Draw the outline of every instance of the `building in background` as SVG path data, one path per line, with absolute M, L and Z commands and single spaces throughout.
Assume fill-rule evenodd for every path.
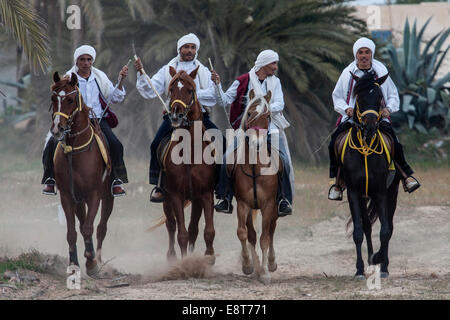
M 411 27 L 416 19 L 417 23 L 417 31 L 424 25 L 428 18 L 433 17 L 425 30 L 423 39 L 428 40 L 434 35 L 439 32 L 450 27 L 450 2 L 423 2 L 419 4 L 414 4 L 390 5 L 386 4 L 380 5 L 371 5 L 363 6 L 355 5 L 356 11 L 355 15 L 359 18 L 366 21 L 369 30 L 374 38 L 384 41 L 388 41 L 392 39 L 394 45 L 397 47 L 401 45 L 403 41 L 403 31 L 406 19 L 408 19 Z M 438 77 L 442 76 L 450 72 L 450 55 L 448 54 L 438 73 Z M 450 44 L 450 37 L 448 37 L 445 43 L 442 47 L 445 50 Z

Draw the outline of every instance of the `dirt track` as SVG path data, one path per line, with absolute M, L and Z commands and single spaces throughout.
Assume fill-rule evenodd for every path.
M 112 268 L 128 276 L 120 280 L 126 287 L 106 288 L 113 283 L 109 280 L 92 280 L 86 276 L 82 266 L 82 290 L 66 290 L 64 275 L 59 277 L 54 274 L 36 274 L 40 282 L 16 290 L 0 288 L 0 299 L 222 299 L 368 299 L 450 299 L 450 214 L 448 200 L 445 195 L 441 205 L 411 206 L 402 193 L 394 221 L 394 233 L 390 243 L 390 279 L 381 279 L 382 290 L 368 290 L 365 281 L 357 281 L 352 278 L 355 271 L 355 252 L 353 240 L 345 237 L 345 220 L 348 209 L 348 203 L 324 203 L 324 214 L 311 216 L 305 199 L 296 197 L 296 210 L 292 216 L 279 219 L 275 242 L 278 270 L 272 274 L 272 283 L 266 286 L 254 278 L 242 274 L 240 264 L 240 244 L 236 235 L 236 215 L 215 214 L 216 229 L 215 248 L 217 255 L 216 264 L 211 268 L 203 260 L 204 242 L 200 232 L 194 257 L 182 264 L 179 270 L 190 274 L 189 269 L 194 265 L 202 269 L 204 278 L 183 279 L 180 272 L 170 272 L 165 257 L 168 243 L 166 229 L 162 227 L 152 233 L 143 232 L 162 212 L 159 205 L 149 203 L 147 199 L 149 187 L 143 178 L 127 185 L 128 196 L 117 200 L 104 245 L 103 260 L 110 260 L 105 268 Z M 65 227 L 58 222 L 57 211 L 58 197 L 40 196 L 39 171 L 5 174 L 14 187 L 13 192 L 3 184 L 0 189 L 9 201 L 0 205 L 0 255 L 13 257 L 32 248 L 44 254 L 59 255 L 64 258 L 59 270 L 63 275 L 68 251 L 65 239 Z M 299 185 L 296 194 L 315 193 L 316 199 L 325 199 L 326 186 L 319 180 L 320 192 L 308 191 L 309 185 Z M 375 251 L 379 246 L 378 238 L 379 226 L 377 222 L 373 232 Z M 83 248 L 80 233 L 78 237 L 79 258 L 81 264 Z M 171 275 L 175 280 L 160 280 Z M 364 244 L 364 258 L 366 262 L 367 258 Z M 200 220 L 200 231 L 204 223 Z

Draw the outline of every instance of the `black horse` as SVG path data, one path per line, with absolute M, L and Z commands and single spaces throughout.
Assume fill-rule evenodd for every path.
M 361 247 L 365 233 L 368 248 L 369 264 L 381 264 L 381 277 L 388 277 L 388 251 L 389 241 L 393 232 L 393 218 L 396 208 L 400 175 L 396 173 L 393 180 L 389 178 L 389 161 L 394 154 L 385 152 L 391 142 L 389 137 L 381 133 L 378 127 L 381 121 L 381 113 L 383 97 L 380 87 L 389 75 L 376 79 L 373 73 L 368 73 L 359 78 L 352 74 L 356 82 L 354 92 L 356 99 L 356 105 L 354 111 L 352 128 L 342 136 L 346 141 L 344 145 L 344 155 L 339 157 L 342 162 L 342 172 L 344 181 L 347 188 L 347 193 L 353 226 L 353 239 L 356 245 L 357 260 L 356 265 L 357 272 L 355 276 L 360 279 L 364 279 L 364 264 L 361 252 Z M 378 217 L 381 223 L 380 238 L 380 250 L 374 254 L 371 237 L 372 225 Z

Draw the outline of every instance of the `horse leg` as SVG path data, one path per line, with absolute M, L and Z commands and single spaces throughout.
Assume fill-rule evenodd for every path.
M 270 224 L 270 228 L 269 232 L 270 236 L 269 255 L 268 260 L 268 268 L 270 272 L 272 272 L 276 271 L 277 267 L 277 266 L 274 247 L 274 233 L 276 228 L 278 216 L 277 211 L 276 201 L 273 202 L 272 215 L 273 213 L 272 218 Z
M 364 234 L 366 238 L 367 245 L 368 251 L 368 262 L 370 265 L 370 257 L 372 256 L 373 252 L 373 246 L 371 237 L 372 231 L 372 225 L 367 211 L 367 207 L 365 201 L 362 201 L 362 205 L 366 207 L 365 208 L 361 208 L 361 212 L 367 212 L 367 214 L 363 214 L 362 217 L 362 223 Z
M 379 251 L 372 256 L 371 262 L 376 265 L 381 263 L 384 269 L 380 275 L 384 278 L 388 277 L 387 264 L 388 266 L 388 251 L 389 241 L 392 235 L 392 230 L 390 226 L 390 222 L 388 218 L 387 211 L 387 194 L 382 194 L 380 195 L 376 195 L 376 208 L 379 214 L 379 218 L 381 226 L 380 233 L 380 247 Z
M 77 248 L 76 244 L 77 240 L 77 234 L 75 226 L 75 204 L 72 200 L 71 195 L 64 195 L 61 191 L 61 195 L 60 197 L 62 206 L 65 213 L 67 225 L 67 241 L 69 245 L 69 265 L 74 265 L 79 266 L 78 258 L 77 253 Z
M 193 252 L 195 248 L 195 243 L 199 232 L 198 225 L 201 215 L 202 211 L 202 207 L 200 202 L 197 200 L 192 201 L 191 217 L 188 229 L 189 239 L 188 244 L 189 242 L 188 248 L 189 246 L 189 252 Z
M 106 195 L 102 201 L 101 210 L 101 216 L 100 221 L 97 227 L 96 238 L 97 236 L 97 250 L 96 259 L 98 263 L 102 263 L 101 255 L 102 251 L 102 244 L 106 235 L 107 231 L 107 223 L 110 216 L 112 212 L 114 202 L 114 198 L 109 191 Z
M 247 217 L 250 213 L 250 209 L 243 201 L 239 200 L 237 202 L 237 212 L 238 224 L 237 235 L 241 243 L 242 251 L 241 250 L 242 262 L 242 269 L 243 273 L 247 275 L 253 273 L 254 269 L 250 259 L 247 245 L 248 233 L 246 225 Z
M 163 205 L 163 209 L 166 217 L 166 227 L 168 231 L 169 239 L 169 248 L 167 254 L 167 259 L 170 265 L 176 261 L 175 242 L 176 221 L 171 207 L 168 201 L 164 201 Z
M 249 246 L 252 257 L 253 269 L 256 274 L 260 274 L 261 272 L 261 267 L 260 263 L 259 258 L 256 251 L 257 235 L 257 234 L 253 221 L 256 221 L 256 214 L 257 210 L 254 210 L 249 207 L 248 208 L 247 218 L 246 225 L 247 229 Z
M 353 234 L 353 239 L 356 246 L 356 250 L 357 258 L 356 267 L 357 271 L 355 275 L 356 279 L 365 279 L 364 274 L 364 263 L 362 258 L 361 247 L 363 240 L 362 217 L 363 212 L 361 212 L 362 206 L 361 202 L 364 202 L 359 193 L 348 189 L 347 194 L 353 222 L 354 227 Z
M 97 193 L 93 193 L 93 195 L 89 198 L 87 202 L 88 210 L 86 219 L 81 229 L 81 232 L 83 236 L 85 245 L 85 250 L 84 255 L 86 259 L 86 271 L 89 277 L 95 276 L 98 272 L 98 265 L 95 259 L 95 252 L 92 237 L 94 229 L 94 222 L 100 202 L 100 198 Z
M 260 271 L 261 271 L 260 277 L 264 284 L 268 285 L 271 281 L 271 277 L 268 268 L 268 253 L 271 240 L 270 233 L 271 226 L 275 207 L 271 205 L 267 205 L 266 207 L 261 209 L 262 217 L 262 230 L 260 238 L 260 245 L 262 253 L 262 262 Z
M 214 220 L 214 210 L 213 193 L 209 192 L 202 196 L 202 205 L 204 209 L 205 226 L 204 233 L 204 237 L 206 248 L 205 255 L 210 256 L 212 260 L 209 262 L 213 265 L 215 263 L 215 259 L 213 243 L 215 237 Z
M 187 255 L 188 233 L 185 225 L 184 208 L 184 200 L 178 196 L 171 198 L 171 205 L 176 221 L 178 230 L 177 237 L 178 243 L 180 247 L 182 259 Z

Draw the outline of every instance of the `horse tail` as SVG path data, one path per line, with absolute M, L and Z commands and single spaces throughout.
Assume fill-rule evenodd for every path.
M 146 232 L 150 232 L 157 229 L 158 228 L 162 225 L 165 224 L 166 220 L 167 220 L 165 215 L 162 215 L 157 219 L 155 224 L 146 229 Z M 192 201 L 186 200 L 184 204 L 184 208 L 186 208 L 191 202 Z
M 163 215 L 158 218 L 156 223 L 150 227 L 146 229 L 146 232 L 150 232 L 157 229 L 158 228 L 166 222 L 166 218 L 165 215 Z
M 367 211 L 369 220 L 372 226 L 377 220 L 378 218 L 378 213 L 375 207 L 375 203 L 370 199 L 368 203 L 368 206 Z M 347 217 L 346 226 L 346 237 L 349 238 L 353 235 L 353 223 L 351 214 Z

